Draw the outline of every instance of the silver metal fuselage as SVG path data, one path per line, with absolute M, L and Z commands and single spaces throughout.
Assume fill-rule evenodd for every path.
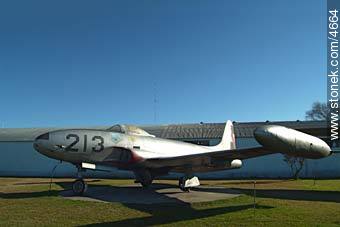
M 157 138 L 145 132 L 137 129 L 138 135 L 115 132 L 107 130 L 74 129 L 54 131 L 38 136 L 34 143 L 34 148 L 39 152 L 51 158 L 68 162 L 75 164 L 88 163 L 107 165 L 124 169 L 132 169 L 140 167 L 151 168 L 163 168 L 183 170 L 183 168 L 201 172 L 206 171 L 213 171 L 225 169 L 239 168 L 243 165 L 241 159 L 250 158 L 273 153 L 280 153 L 307 158 L 316 159 L 326 157 L 331 154 L 331 150 L 327 144 L 322 140 L 316 137 L 291 129 L 282 126 L 268 125 L 257 128 L 254 132 L 255 139 L 264 147 L 252 148 L 236 149 L 232 124 L 227 122 L 221 143 L 215 146 L 202 146 L 179 141 Z
M 34 148 L 41 153 L 51 158 L 65 161 L 73 163 L 80 163 L 84 162 L 95 163 L 110 162 L 110 164 L 119 166 L 123 164 L 136 164 L 145 160 L 155 158 L 166 158 L 200 153 L 211 152 L 210 147 L 202 146 L 184 142 L 146 136 L 127 135 L 120 133 L 101 130 L 73 129 L 69 130 L 60 130 L 50 132 L 39 137 L 35 141 Z M 70 146 L 73 142 L 75 144 Z

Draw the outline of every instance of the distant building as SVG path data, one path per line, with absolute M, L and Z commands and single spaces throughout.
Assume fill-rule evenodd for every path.
M 50 176 L 52 168 L 59 162 L 48 158 L 36 152 L 32 146 L 34 138 L 45 132 L 57 129 L 58 128 L 27 128 L 19 129 L 0 129 L 0 176 Z M 286 178 L 292 175 L 290 168 L 283 160 L 282 154 L 274 154 L 243 161 L 243 168 L 235 170 L 229 170 L 199 174 L 202 178 L 221 178 L 225 179 L 236 178 Z M 220 141 L 224 127 L 224 123 L 202 123 L 198 124 L 161 125 L 157 126 L 141 126 L 141 128 L 158 137 L 185 141 L 205 145 L 215 145 Z M 323 139 L 329 143 L 327 136 L 326 122 L 322 121 L 287 121 L 285 122 L 268 122 L 234 123 L 236 138 L 238 147 L 247 147 L 258 145 L 253 136 L 254 129 L 260 125 L 269 124 L 281 125 L 296 129 L 318 137 Z M 336 153 L 331 156 L 320 160 L 306 160 L 300 176 L 310 178 L 335 178 L 340 177 L 340 153 Z M 133 175 L 130 172 L 117 170 L 109 173 L 88 171 L 88 176 L 111 177 L 129 177 Z M 71 164 L 63 163 L 57 167 L 55 175 L 60 177 L 63 176 L 75 176 L 76 170 Z M 87 127 L 85 128 L 106 129 L 110 126 L 102 126 L 100 127 Z

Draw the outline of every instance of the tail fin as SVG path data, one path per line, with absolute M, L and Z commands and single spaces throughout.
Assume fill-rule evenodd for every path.
M 226 123 L 224 130 L 224 132 L 221 140 L 219 144 L 210 148 L 215 151 L 227 150 L 231 150 L 236 149 L 236 144 L 234 130 L 233 124 L 229 119 Z

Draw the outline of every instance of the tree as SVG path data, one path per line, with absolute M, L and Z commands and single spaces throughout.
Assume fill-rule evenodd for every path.
M 292 178 L 294 179 L 298 179 L 299 177 L 299 175 L 302 169 L 304 164 L 305 158 L 292 156 L 286 155 L 284 155 L 284 160 L 289 166 L 291 170 L 292 174 Z
M 326 103 L 317 102 L 313 102 L 312 109 L 306 112 L 305 120 L 326 120 L 329 112 L 329 109 Z M 303 168 L 305 160 L 305 158 L 292 156 L 286 155 L 284 155 L 284 161 L 287 163 L 291 170 L 293 179 L 298 179 L 300 173 Z
M 306 120 L 331 120 L 329 119 L 328 119 L 330 114 L 329 114 L 331 110 L 329 106 L 325 103 L 318 102 L 314 102 L 312 106 L 312 109 L 308 111 L 306 111 Z M 329 145 L 331 147 L 335 149 L 335 148 L 339 148 L 339 140 L 331 141 L 329 137 L 326 141 Z
M 326 103 L 316 102 L 314 102 L 312 106 L 312 109 L 308 111 L 306 111 L 306 115 L 305 116 L 306 120 L 326 120 L 329 112 L 329 109 Z

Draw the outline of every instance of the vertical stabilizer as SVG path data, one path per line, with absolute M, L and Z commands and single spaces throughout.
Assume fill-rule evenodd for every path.
M 227 150 L 231 150 L 236 149 L 236 143 L 233 124 L 229 119 L 226 123 L 224 130 L 224 132 L 221 140 L 219 144 L 215 146 L 212 146 L 211 149 L 215 151 Z

